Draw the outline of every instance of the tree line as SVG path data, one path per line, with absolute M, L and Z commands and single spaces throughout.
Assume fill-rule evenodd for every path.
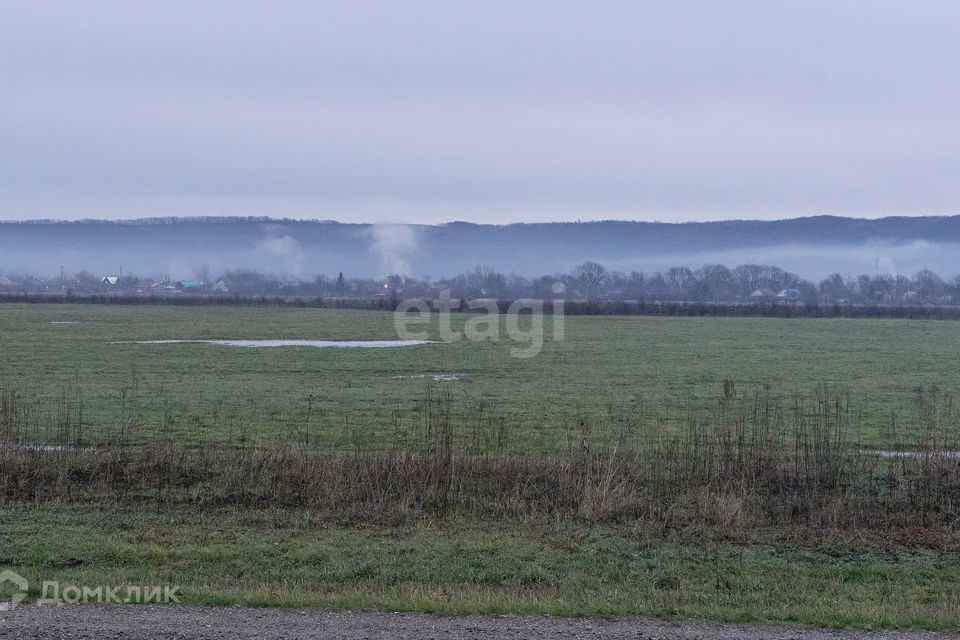
M 651 272 L 610 270 L 596 261 L 586 261 L 567 272 L 531 278 L 482 266 L 450 278 L 415 277 L 397 274 L 378 279 L 351 277 L 341 272 L 333 275 L 319 274 L 305 279 L 238 268 L 213 275 L 207 268 L 187 279 L 156 278 L 127 273 L 114 282 L 88 271 L 47 278 L 28 274 L 0 274 L 0 292 L 74 295 L 115 294 L 155 296 L 193 294 L 232 296 L 269 296 L 369 299 L 436 298 L 442 290 L 456 298 L 541 299 L 561 298 L 584 302 L 622 302 L 743 303 L 788 302 L 804 304 L 913 304 L 960 305 L 960 275 L 946 279 L 926 268 L 910 276 L 885 274 L 832 275 L 816 283 L 776 266 L 747 264 L 730 268 L 716 263 L 694 269 L 682 266 Z

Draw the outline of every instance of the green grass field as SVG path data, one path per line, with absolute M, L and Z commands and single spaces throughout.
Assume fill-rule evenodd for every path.
M 392 529 L 336 526 L 308 512 L 275 510 L 138 511 L 99 506 L 86 510 L 73 507 L 10 507 L 0 510 L 0 569 L 9 568 L 31 581 L 30 599 L 40 598 L 43 581 L 95 586 L 178 586 L 182 601 L 193 604 L 339 608 L 456 613 L 542 613 L 564 616 L 700 618 L 734 622 L 772 622 L 834 626 L 954 629 L 960 622 L 960 555 L 956 549 L 905 548 L 875 542 L 812 539 L 763 535 L 737 541 L 709 535 L 693 539 L 630 526 L 585 528 L 576 523 L 530 521 L 507 524 L 460 522 Z M 9 593 L 0 584 L 0 599 Z
M 848 436 L 867 447 L 889 445 L 893 418 L 900 438 L 908 441 L 916 423 L 916 387 L 936 387 L 941 397 L 952 398 L 960 382 L 960 325 L 952 322 L 879 320 L 607 317 L 567 317 L 564 340 L 552 341 L 547 318 L 547 341 L 540 355 L 527 359 L 510 358 L 512 343 L 504 333 L 498 342 L 455 342 L 389 349 L 236 348 L 199 344 L 149 345 L 111 343 L 154 339 L 397 339 L 391 313 L 275 308 L 41 305 L 1 305 L 0 310 L 0 384 L 36 399 L 35 413 L 48 412 L 51 425 L 65 398 L 80 399 L 84 438 L 92 443 L 121 431 L 134 440 L 150 440 L 160 431 L 187 442 L 280 442 L 305 437 L 334 446 L 384 447 L 400 444 L 422 417 L 425 398 L 448 394 L 455 418 L 467 428 L 503 433 L 512 447 L 534 453 L 549 452 L 576 439 L 576 425 L 588 419 L 597 433 L 638 428 L 643 435 L 685 426 L 698 414 L 709 415 L 721 393 L 724 380 L 732 380 L 742 397 L 765 387 L 789 400 L 794 394 L 812 395 L 820 384 L 847 398 L 856 420 Z M 457 381 L 434 382 L 432 374 L 466 374 Z M 453 322 L 462 326 L 464 318 L 456 313 Z
M 536 358 L 511 358 L 511 340 L 448 342 L 390 349 L 238 348 L 201 344 L 143 345 L 131 341 L 171 339 L 397 339 L 392 313 L 276 308 L 126 306 L 0 305 L 0 426 L 27 440 L 155 445 L 63 450 L 14 446 L 0 450 L 0 566 L 29 578 L 34 600 L 44 580 L 82 586 L 177 585 L 189 603 L 491 613 L 518 612 L 564 615 L 685 617 L 843 626 L 952 629 L 960 625 L 960 546 L 953 507 L 957 483 L 948 458 L 933 465 L 858 467 L 850 455 L 860 447 L 907 446 L 923 425 L 953 436 L 952 398 L 960 381 L 960 323 L 878 320 L 603 317 L 567 317 L 564 340 L 548 340 Z M 740 459 L 723 475 L 700 453 L 680 447 L 658 467 L 683 469 L 689 457 L 701 472 L 672 494 L 612 456 L 593 458 L 582 437 L 643 439 L 709 426 L 733 398 L 749 408 L 751 396 L 777 400 L 775 411 L 803 411 L 824 388 L 847 401 L 849 447 L 839 450 L 808 441 L 797 449 L 812 466 L 764 456 Z M 471 460 L 500 460 L 511 477 L 480 478 L 443 447 L 404 467 L 391 451 L 377 464 L 377 451 L 411 445 L 447 411 L 457 436 L 498 450 Z M 606 516 L 591 507 L 606 496 L 633 516 Z M 563 453 L 541 470 L 516 453 L 543 456 Z M 776 480 L 742 487 L 736 469 Z M 311 447 L 234 448 L 240 443 L 298 444 L 307 439 Z M 212 451 L 235 463 L 191 464 Z M 257 451 L 276 453 L 270 469 L 259 467 Z M 585 501 L 568 507 L 550 500 L 573 495 Z M 455 381 L 433 381 L 441 374 L 464 374 Z

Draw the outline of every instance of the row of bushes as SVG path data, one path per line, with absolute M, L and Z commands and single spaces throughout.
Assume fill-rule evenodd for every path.
M 960 320 L 960 307 L 945 305 L 824 304 L 779 302 L 679 302 L 645 301 L 570 301 L 563 301 L 562 311 L 568 315 L 623 315 L 679 317 L 763 317 L 786 318 L 874 318 L 948 320 Z M 401 304 L 400 298 L 387 296 L 372 298 L 334 298 L 283 296 L 245 296 L 230 294 L 131 295 L 121 294 L 63 295 L 16 293 L 0 293 L 0 303 L 137 305 L 285 307 L 393 311 Z M 544 304 L 544 313 L 553 313 L 560 305 L 547 299 Z M 511 306 L 512 300 L 500 300 L 496 302 L 503 312 Z M 468 312 L 465 302 L 453 311 Z M 426 301 L 436 309 L 436 302 Z

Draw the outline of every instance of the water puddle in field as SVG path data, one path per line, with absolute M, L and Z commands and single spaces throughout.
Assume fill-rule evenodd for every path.
M 44 444 L 12 444 L 8 447 L 17 450 L 43 452 L 78 451 L 93 451 L 93 447 L 70 445 Z
M 422 340 L 359 340 L 341 341 L 319 340 L 146 340 L 144 341 L 129 341 L 113 342 L 109 344 L 136 344 L 151 345 L 174 344 L 209 344 L 213 345 L 246 348 L 306 347 L 319 348 L 390 348 L 434 344 L 436 341 Z
M 49 323 L 57 325 L 68 325 L 79 324 L 82 322 L 80 321 L 52 321 Z
M 468 374 L 462 373 L 448 373 L 446 374 L 422 374 L 402 375 L 394 376 L 394 379 L 424 379 L 429 378 L 436 382 L 453 381 L 460 380 Z
M 960 460 L 960 451 L 956 450 L 907 451 L 881 450 L 866 450 L 861 453 L 876 455 L 885 458 L 904 458 L 917 459 L 932 458 L 953 459 Z

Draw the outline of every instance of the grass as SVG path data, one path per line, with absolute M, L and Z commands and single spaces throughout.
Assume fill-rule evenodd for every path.
M 301 510 L 132 510 L 49 505 L 41 507 L 9 506 L 0 510 L 0 569 L 11 568 L 30 580 L 32 599 L 40 597 L 40 583 L 51 580 L 81 586 L 178 585 L 184 601 L 196 604 L 379 609 L 452 613 L 540 613 L 564 616 L 651 616 L 838 626 L 950 629 L 960 624 L 960 555 L 956 547 L 943 549 L 907 548 L 877 541 L 811 542 L 796 534 L 788 539 L 771 533 L 740 540 L 702 533 L 694 538 L 631 526 L 584 526 L 570 521 L 529 521 L 497 525 L 469 521 L 396 528 L 341 527 Z
M 154 339 L 396 339 L 391 313 L 283 308 L 0 305 L 0 565 L 29 578 L 34 599 L 44 580 L 84 586 L 179 585 L 187 603 L 588 616 L 656 616 L 843 626 L 948 629 L 960 626 L 960 462 L 934 454 L 956 443 L 954 397 L 960 374 L 960 333 L 953 322 L 834 319 L 568 317 L 564 341 L 548 341 L 535 359 L 510 358 L 511 341 L 455 342 L 391 349 L 239 349 L 197 344 L 165 345 L 113 344 Z M 884 460 L 862 448 L 917 448 L 928 456 Z M 49 449 L 23 446 L 31 441 L 82 446 Z M 466 373 L 457 381 L 434 382 L 430 374 Z
M 1 305 L 0 310 L 0 387 L 14 387 L 37 399 L 37 410 L 56 414 L 65 395 L 81 400 L 84 435 L 92 443 L 122 431 L 127 437 L 149 442 L 161 431 L 193 443 L 287 442 L 306 433 L 331 447 L 388 447 L 403 439 L 410 425 L 423 421 L 424 399 L 429 393 L 448 392 L 463 415 L 456 419 L 481 423 L 514 449 L 542 455 L 577 443 L 580 423 L 590 420 L 594 433 L 615 432 L 642 423 L 671 432 L 713 412 L 724 381 L 732 381 L 741 396 L 767 389 L 786 398 L 825 385 L 849 398 L 857 423 L 850 439 L 866 447 L 881 447 L 917 437 L 916 388 L 936 387 L 943 398 L 955 395 L 960 377 L 960 333 L 953 322 L 888 320 L 726 318 L 567 317 L 564 341 L 548 341 L 539 357 L 524 360 L 509 357 L 510 342 L 459 342 L 384 350 L 236 349 L 206 345 L 135 345 L 110 342 L 155 339 L 268 338 L 395 339 L 392 314 L 379 312 L 273 308 L 166 307 L 55 305 Z M 443 383 L 410 375 L 466 373 L 462 380 Z

